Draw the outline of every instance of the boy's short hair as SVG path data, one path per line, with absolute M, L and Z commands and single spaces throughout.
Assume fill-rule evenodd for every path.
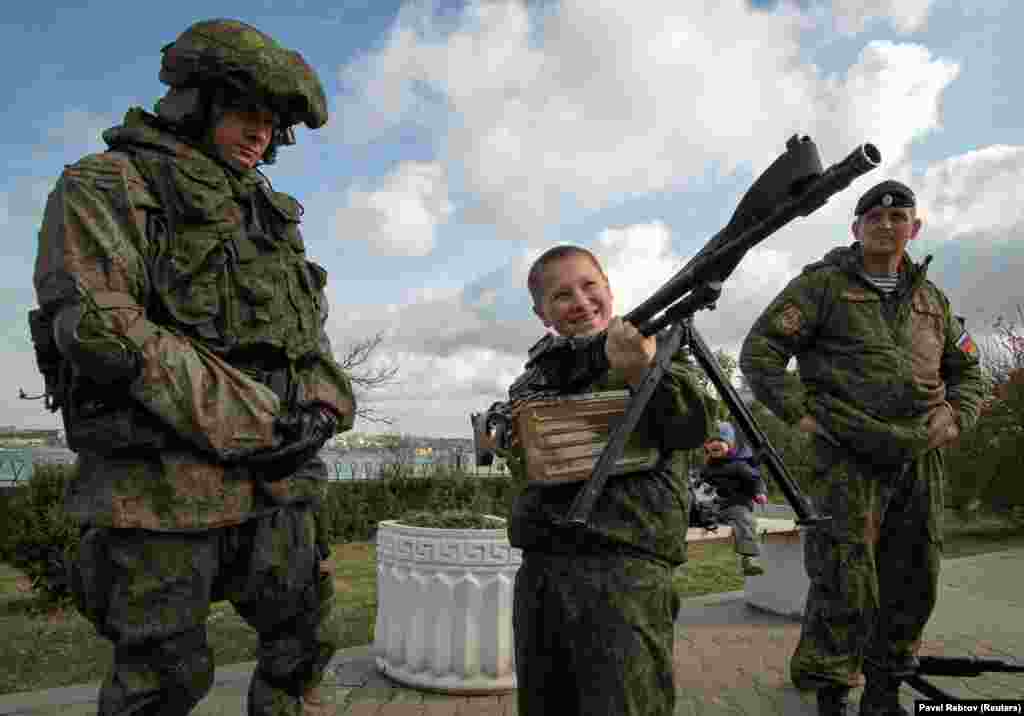
M 607 281 L 607 276 L 597 257 L 588 249 L 575 245 L 565 244 L 548 249 L 535 260 L 528 273 L 528 288 L 535 304 L 539 306 L 543 299 L 543 272 L 547 265 L 561 259 L 574 255 L 583 255 L 590 259 L 601 274 Z

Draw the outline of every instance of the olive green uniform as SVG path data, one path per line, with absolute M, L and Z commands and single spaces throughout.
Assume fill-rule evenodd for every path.
M 797 686 L 854 685 L 866 658 L 883 673 L 900 674 L 912 666 L 922 633 L 936 601 L 942 538 L 942 449 L 927 449 L 929 414 L 948 400 L 962 432 L 975 423 L 983 385 L 976 352 L 944 294 L 926 278 L 927 262 L 919 266 L 903 255 L 898 289 L 885 296 L 863 274 L 859 244 L 834 250 L 794 279 L 760 316 L 743 344 L 739 363 L 757 398 L 788 423 L 796 424 L 805 413 L 815 417 L 823 433 L 812 438 L 815 458 L 814 480 L 808 491 L 818 510 L 833 517 L 831 522 L 806 534 L 805 564 L 810 584 L 801 638 L 791 662 L 792 677 Z M 796 357 L 806 396 L 803 402 L 783 389 L 784 372 L 791 355 Z
M 673 663 L 674 621 L 680 604 L 671 584 L 672 568 L 684 561 L 689 501 L 684 450 L 702 445 L 709 423 L 706 405 L 681 354 L 665 374 L 635 431 L 627 442 L 627 452 L 657 447 L 662 460 L 653 471 L 611 477 L 595 506 L 588 530 L 559 526 L 580 487 L 579 483 L 544 487 L 528 485 L 515 500 L 509 524 L 510 542 L 524 551 L 523 563 L 517 574 L 514 593 L 514 630 L 519 712 L 522 716 L 588 714 L 670 716 L 674 710 Z M 583 393 L 620 389 L 626 384 L 613 370 Z M 510 456 L 513 472 L 523 478 L 522 454 Z
M 65 509 L 82 527 L 81 547 L 72 560 L 72 585 L 80 609 L 115 646 L 113 670 L 100 689 L 99 714 L 185 715 L 213 684 L 214 664 L 205 636 L 211 601 L 227 599 L 259 634 L 258 664 L 248 696 L 250 715 L 297 716 L 304 690 L 316 685 L 338 642 L 338 616 L 332 609 L 333 582 L 319 574 L 315 513 L 326 484 L 326 466 L 315 458 L 282 479 L 266 481 L 262 470 L 232 458 L 277 449 L 276 421 L 295 406 L 324 404 L 340 421 L 339 430 L 351 428 L 355 407 L 350 382 L 333 358 L 324 329 L 326 271 L 307 259 L 299 228 L 300 207 L 292 197 L 273 191 L 259 171 L 237 172 L 213 158 L 210 148 L 185 139 L 156 117 L 136 108 L 128 112 L 122 125 L 103 133 L 110 150 L 86 157 L 65 169 L 49 198 L 41 228 L 34 281 L 41 310 L 53 317 L 53 332 L 61 361 L 61 396 L 69 444 L 78 453 L 77 474 L 66 495 Z M 214 21 L 205 36 L 237 35 L 249 59 L 270 47 L 271 81 L 291 81 L 287 72 L 303 60 L 242 23 Z

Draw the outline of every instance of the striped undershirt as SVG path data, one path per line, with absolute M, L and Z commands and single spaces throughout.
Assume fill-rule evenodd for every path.
M 900 280 L 900 276 L 898 272 L 889 274 L 865 274 L 867 279 L 880 291 L 886 295 L 890 294 L 898 287 Z

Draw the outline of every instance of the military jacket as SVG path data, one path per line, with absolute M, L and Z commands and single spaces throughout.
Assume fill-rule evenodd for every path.
M 40 308 L 56 311 L 57 342 L 72 368 L 75 389 L 65 410 L 70 444 L 79 454 L 79 476 L 67 495 L 66 508 L 74 517 L 91 524 L 159 530 L 189 530 L 236 524 L 276 503 L 312 498 L 321 491 L 325 468 L 260 487 L 246 468 L 224 466 L 217 456 L 272 447 L 274 419 L 291 405 L 315 401 L 331 405 L 342 418 L 341 430 L 351 426 L 355 407 L 350 382 L 334 360 L 323 327 L 327 312 L 324 269 L 307 260 L 299 228 L 300 207 L 292 197 L 272 191 L 260 172 L 237 173 L 161 127 L 149 113 L 132 108 L 121 125 L 103 133 L 110 150 L 84 158 L 65 169 L 49 197 L 40 234 L 34 281 Z M 78 320 L 72 337 L 59 329 L 63 320 Z
M 649 471 L 610 477 L 594 508 L 589 528 L 583 531 L 557 525 L 566 515 L 582 483 L 542 486 L 525 484 L 522 449 L 508 452 L 508 462 L 513 473 L 525 485 L 514 501 L 509 522 L 510 544 L 523 549 L 557 553 L 593 553 L 610 550 L 620 550 L 679 564 L 685 560 L 685 541 L 688 524 L 688 461 L 685 451 L 700 446 L 708 433 L 710 422 L 706 398 L 692 377 L 692 366 L 683 352 L 672 362 L 655 391 L 639 423 L 627 442 L 626 450 L 657 447 L 662 457 L 658 467 Z M 608 371 L 583 393 L 625 389 L 627 381 L 615 371 Z
M 983 392 L 983 382 L 976 349 L 942 291 L 926 278 L 928 260 L 918 266 L 905 254 L 902 261 L 899 288 L 885 296 L 867 278 L 862 269 L 859 244 L 830 251 L 822 261 L 810 265 L 783 290 L 756 321 L 741 350 L 740 366 L 757 398 L 788 423 L 795 425 L 804 414 L 811 414 L 833 439 L 874 463 L 896 465 L 915 459 L 928 448 L 928 413 L 946 400 L 950 403 L 962 432 L 974 424 Z M 784 390 L 785 367 L 795 355 L 806 392 L 804 401 Z

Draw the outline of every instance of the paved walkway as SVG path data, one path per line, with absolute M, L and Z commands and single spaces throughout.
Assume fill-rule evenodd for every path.
M 767 613 L 748 606 L 741 591 L 686 600 L 677 621 L 676 680 L 679 696 L 677 716 L 722 716 L 732 714 L 801 716 L 815 713 L 813 695 L 800 693 L 789 684 L 787 662 L 799 635 L 799 624 L 790 618 Z M 1024 548 L 944 561 L 939 604 L 925 635 L 922 653 L 997 658 L 1024 663 Z M 402 688 L 377 673 L 370 647 L 358 647 L 338 653 L 329 668 L 328 690 L 339 707 L 339 716 L 515 716 L 515 693 L 481 697 L 454 697 Z M 84 716 L 96 713 L 96 683 L 46 691 L 0 696 L 0 713 L 28 716 Z M 210 695 L 194 711 L 195 716 L 237 716 L 244 713 L 243 702 L 252 663 L 218 668 L 216 683 Z M 934 678 L 933 683 L 964 698 L 1024 699 L 1024 674 L 988 674 L 972 678 Z M 912 714 L 915 693 L 904 685 L 902 699 Z

